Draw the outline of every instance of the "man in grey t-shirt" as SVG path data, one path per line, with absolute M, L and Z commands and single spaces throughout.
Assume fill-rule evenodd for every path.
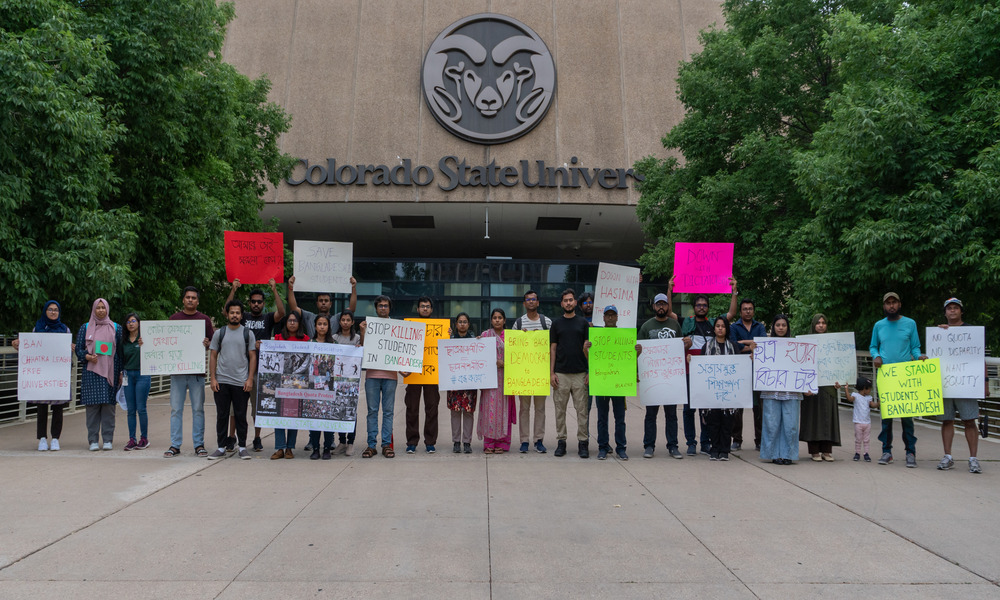
M 230 410 L 234 413 L 237 438 L 238 454 L 241 459 L 251 459 L 250 453 L 246 449 L 246 439 L 248 430 L 247 409 L 250 391 L 252 387 L 256 368 L 256 341 L 252 332 L 241 324 L 243 314 L 242 303 L 236 299 L 226 303 L 227 326 L 216 331 L 209 346 L 210 352 L 209 371 L 211 388 L 214 393 L 217 410 L 217 424 L 218 449 L 208 456 L 209 461 L 225 457 Z

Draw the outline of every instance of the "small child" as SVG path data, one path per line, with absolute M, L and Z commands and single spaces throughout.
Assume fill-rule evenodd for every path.
M 849 394 L 849 386 L 845 384 L 844 388 L 848 401 L 853 403 L 853 421 L 855 429 L 855 453 L 853 460 L 858 462 L 861 458 L 861 452 L 864 452 L 863 457 L 865 462 L 871 462 L 869 451 L 870 434 L 871 430 L 870 409 L 879 407 L 878 402 L 874 400 L 871 394 L 872 388 L 872 382 L 867 378 L 859 377 L 855 385 L 856 391 Z M 842 386 L 837 382 L 835 385 L 838 389 Z

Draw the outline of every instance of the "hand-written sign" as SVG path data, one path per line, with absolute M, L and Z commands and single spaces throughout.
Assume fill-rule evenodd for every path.
M 716 408 L 731 409 L 752 407 L 751 366 L 750 356 L 745 354 L 734 355 L 692 355 L 690 361 L 690 408 Z
M 405 380 L 406 384 L 427 384 L 434 385 L 439 384 L 438 341 L 447 338 L 450 323 L 448 319 L 431 319 L 409 318 L 405 320 L 425 324 L 425 335 L 422 372 L 407 376 Z
M 762 391 L 811 392 L 818 393 L 817 360 L 816 343 L 799 341 L 793 338 L 759 338 L 754 338 L 756 345 L 753 355 L 753 390 Z
M 440 391 L 480 389 L 493 389 L 499 387 L 497 375 L 497 339 L 493 337 L 457 339 L 441 339 L 437 341 L 438 353 L 438 383 Z
M 424 323 L 369 317 L 367 321 L 364 348 L 363 368 L 367 368 L 414 373 L 421 373 L 423 369 L 425 329 Z
M 140 374 L 145 375 L 174 375 L 189 374 L 204 375 L 206 371 L 206 350 L 203 344 L 205 336 L 205 322 L 201 320 L 193 321 L 168 320 L 164 321 L 143 321 L 140 326 L 140 336 L 143 342 L 140 353 Z
M 636 358 L 636 330 L 632 328 L 616 328 L 592 329 L 589 333 L 589 339 L 592 345 L 589 349 L 589 390 L 592 395 L 609 396 L 636 396 L 637 363 Z
M 635 328 L 637 324 L 637 303 L 640 272 L 638 268 L 627 267 L 601 262 L 598 267 L 598 274 L 595 290 L 593 326 L 602 328 L 604 324 L 603 316 L 605 307 L 611 305 L 616 307 L 618 314 L 617 326 L 623 328 Z
M 284 281 L 284 264 L 283 233 L 269 233 L 224 231 L 226 275 L 229 282 L 239 278 L 242 284 L 266 284 L 272 278 L 279 283 Z
M 550 391 L 550 344 L 549 331 L 544 330 L 534 331 L 513 330 L 505 330 L 504 395 L 521 395 L 548 396 Z
M 638 355 L 638 376 L 639 380 L 638 391 L 640 403 L 645 406 L 686 404 L 688 400 L 685 363 L 684 343 L 681 338 L 642 340 L 638 342 L 642 349 L 642 353 Z
M 930 358 L 941 358 L 942 380 L 943 395 L 948 398 L 959 398 L 982 399 L 985 394 L 985 328 L 980 326 L 960 326 L 946 328 L 930 327 L 926 329 L 927 354 Z
M 340 293 L 350 293 L 353 264 L 353 243 L 294 240 L 294 270 L 296 291 Z
M 877 376 L 877 390 L 882 419 L 931 415 L 940 415 L 944 413 L 942 392 L 941 361 L 938 357 L 924 361 L 914 361 L 884 365 L 879 368 Z
M 20 344 L 18 354 L 17 399 L 22 402 L 45 401 L 70 401 L 72 353 L 72 335 L 68 333 L 21 333 L 18 337 Z
M 854 332 L 841 332 L 796 336 L 796 340 L 811 342 L 817 345 L 816 358 L 818 382 L 818 386 L 831 386 L 837 383 L 853 385 L 857 378 L 857 359 Z
M 732 293 L 732 287 L 728 280 L 732 277 L 732 270 L 734 247 L 733 243 L 691 243 L 675 242 L 674 273 L 675 280 L 673 291 L 679 293 Z

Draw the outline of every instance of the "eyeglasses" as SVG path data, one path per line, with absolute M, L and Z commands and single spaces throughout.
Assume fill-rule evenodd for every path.
M 127 321 L 126 324 L 138 324 L 138 321 L 134 319 L 131 319 Z

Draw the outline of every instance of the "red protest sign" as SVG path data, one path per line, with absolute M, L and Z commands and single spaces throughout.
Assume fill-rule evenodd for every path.
M 278 284 L 284 281 L 283 233 L 274 233 L 224 231 L 226 271 L 227 280 L 239 279 L 244 284 L 266 284 L 273 277 Z

